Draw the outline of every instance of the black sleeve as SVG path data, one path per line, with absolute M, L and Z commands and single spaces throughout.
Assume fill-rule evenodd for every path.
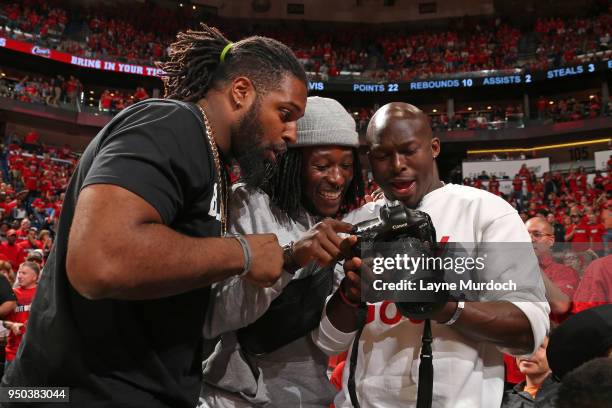
M 1 304 L 8 301 L 15 301 L 17 300 L 15 295 L 8 281 L 4 276 L 0 276 L 0 304 Z
M 94 184 L 113 184 L 124 188 L 140 196 L 157 210 L 165 224 L 169 225 L 191 196 L 203 184 L 210 183 L 214 171 L 209 153 L 210 149 L 201 123 L 193 112 L 183 104 L 164 100 L 140 104 L 129 110 L 116 125 L 110 127 L 108 132 L 99 143 L 98 150 L 81 188 Z

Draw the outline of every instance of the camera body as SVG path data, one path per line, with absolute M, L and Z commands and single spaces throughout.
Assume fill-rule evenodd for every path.
M 434 246 L 437 242 L 435 229 L 430 217 L 427 213 L 421 211 L 413 210 L 395 202 L 393 206 L 388 206 L 382 207 L 378 218 L 362 222 L 355 225 L 351 234 L 358 236 L 358 241 L 354 247 L 354 252 L 358 257 L 361 252 L 360 242 L 364 241 L 379 242 L 392 242 L 404 238 L 415 238 L 422 242 L 427 242 Z
M 397 202 L 393 205 L 381 208 L 379 218 L 362 222 L 355 225 L 351 234 L 358 236 L 358 241 L 353 247 L 353 256 L 362 257 L 362 250 L 372 250 L 385 257 L 393 258 L 400 255 L 436 257 L 438 250 L 435 228 L 429 215 L 424 212 L 408 208 Z M 444 306 L 449 297 L 448 291 L 442 290 L 438 291 L 420 290 L 429 283 L 435 283 L 444 282 L 444 270 L 424 267 L 414 271 L 397 271 L 392 278 L 393 281 L 401 281 L 412 282 L 416 290 L 409 292 L 415 301 L 395 301 L 397 308 L 403 316 L 421 319 L 427 318 Z

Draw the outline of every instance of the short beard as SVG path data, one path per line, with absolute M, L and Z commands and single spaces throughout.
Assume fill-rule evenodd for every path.
M 261 187 L 273 175 L 276 170 L 276 163 L 267 159 L 265 155 L 266 149 L 262 144 L 264 137 L 264 131 L 259 116 L 259 98 L 240 120 L 236 127 L 232 132 L 233 151 L 235 152 L 235 157 L 240 167 L 241 179 L 248 185 L 257 188 Z
M 259 188 L 269 181 L 277 170 L 277 163 L 269 160 L 264 156 L 265 149 L 261 148 L 257 148 L 242 156 L 236 158 L 240 166 L 240 172 L 242 181 L 252 187 Z

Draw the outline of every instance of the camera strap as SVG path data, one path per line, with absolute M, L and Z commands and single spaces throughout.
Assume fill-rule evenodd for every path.
M 432 408 L 433 388 L 433 369 L 432 340 L 431 323 L 430 319 L 425 319 L 424 324 L 420 357 L 418 387 L 416 408 Z
M 349 376 L 347 384 L 351 401 L 354 408 L 360 408 L 360 404 L 359 404 L 356 391 L 355 376 L 359 346 L 359 340 L 366 322 L 367 314 L 367 305 L 365 302 L 361 302 L 356 313 L 358 329 L 351 350 L 351 356 L 349 362 Z
M 425 319 L 424 324 L 420 357 L 418 387 L 416 408 L 431 408 L 433 396 L 433 358 L 431 345 L 432 341 L 431 323 L 430 319 Z M 349 363 L 349 376 L 347 384 L 350 398 L 353 408 L 360 408 L 356 391 L 355 376 L 359 346 L 359 340 L 366 322 L 367 312 L 367 304 L 361 303 L 357 312 L 358 328 L 352 347 Z

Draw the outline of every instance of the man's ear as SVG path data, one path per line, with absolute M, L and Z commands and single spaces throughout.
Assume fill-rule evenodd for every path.
M 252 82 L 249 78 L 243 76 L 239 76 L 234 79 L 231 84 L 230 93 L 231 100 L 232 106 L 235 110 L 239 110 L 243 108 L 249 109 L 251 105 L 256 99 L 256 91 L 254 86 Z
M 431 143 L 432 155 L 434 159 L 437 158 L 440 153 L 441 147 L 439 138 L 435 137 L 433 139 L 432 137 Z

